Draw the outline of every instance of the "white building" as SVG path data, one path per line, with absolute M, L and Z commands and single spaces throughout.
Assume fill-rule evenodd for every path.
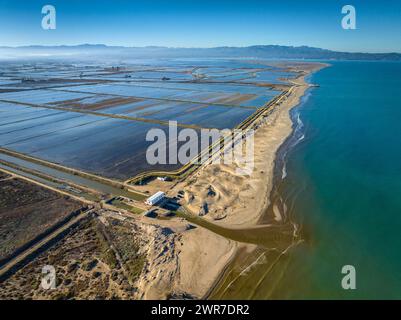
M 166 176 L 162 177 L 157 177 L 157 180 L 165 182 L 167 181 L 171 181 L 171 178 Z
M 147 205 L 151 205 L 152 206 L 156 204 L 165 198 L 165 193 L 160 191 L 159 191 L 147 199 L 145 202 Z

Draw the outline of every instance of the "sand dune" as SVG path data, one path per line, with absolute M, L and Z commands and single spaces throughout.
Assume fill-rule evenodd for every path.
M 185 195 L 181 204 L 193 215 L 200 216 L 216 224 L 229 228 L 258 228 L 257 224 L 270 202 L 269 198 L 272 188 L 274 167 L 276 152 L 292 131 L 292 122 L 289 115 L 290 109 L 299 104 L 301 98 L 309 86 L 305 81 L 303 76 L 292 82 L 294 86 L 290 95 L 275 106 L 267 116 L 261 119 L 255 124 L 257 128 L 254 139 L 254 168 L 249 175 L 241 175 L 237 173 L 238 165 L 234 164 L 206 164 L 192 176 L 175 186 L 171 193 L 175 194 L 180 190 L 185 190 Z M 193 229 L 176 229 L 174 239 L 169 245 L 173 253 L 161 263 L 156 249 L 149 254 L 154 264 L 149 268 L 150 272 L 142 288 L 146 298 L 159 298 L 171 296 L 200 298 L 205 295 L 221 276 L 223 271 L 238 252 L 239 247 L 243 247 L 247 250 L 253 250 L 257 246 L 243 244 L 227 239 L 201 227 Z M 286 218 L 281 216 L 280 210 L 276 208 L 273 212 L 270 223 L 277 225 L 285 223 Z M 304 70 L 315 70 L 324 66 L 316 64 L 306 64 L 295 67 Z M 177 226 L 181 222 L 170 222 Z
M 239 175 L 236 171 L 238 164 L 210 164 L 205 166 L 200 170 L 180 188 L 186 191 L 183 205 L 194 215 L 200 215 L 219 224 L 229 227 L 243 227 L 255 225 L 259 219 L 262 213 L 269 203 L 269 195 L 272 188 L 272 181 L 275 156 L 278 149 L 292 131 L 292 124 L 289 114 L 290 109 L 298 104 L 302 95 L 308 87 L 303 78 L 299 78 L 290 96 L 279 104 L 275 106 L 270 115 L 257 123 L 258 128 L 255 133 L 254 169 L 249 176 Z

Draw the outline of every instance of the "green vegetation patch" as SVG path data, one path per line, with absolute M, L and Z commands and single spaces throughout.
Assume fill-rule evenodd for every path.
M 145 261 L 145 256 L 139 253 L 139 245 L 135 239 L 132 227 L 129 223 L 122 221 L 114 219 L 110 219 L 110 229 L 111 240 L 113 245 L 121 258 L 124 265 L 128 273 L 129 278 L 133 283 L 137 280 L 143 269 Z

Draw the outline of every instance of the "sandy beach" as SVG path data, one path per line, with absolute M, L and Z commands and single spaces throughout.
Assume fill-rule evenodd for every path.
M 207 206 L 208 210 L 207 214 L 202 213 L 202 218 L 222 227 L 230 229 L 245 229 L 255 227 L 263 216 L 270 203 L 269 196 L 273 186 L 273 173 L 276 154 L 279 148 L 292 132 L 293 125 L 290 116 L 290 110 L 299 104 L 301 99 L 305 92 L 310 86 L 305 80 L 305 76 L 327 66 L 323 64 L 307 63 L 303 63 L 292 66 L 298 71 L 302 70 L 302 74 L 296 79 L 291 81 L 292 88 L 289 95 L 274 106 L 269 115 L 258 120 L 255 124 L 257 129 L 254 138 L 255 145 L 254 156 L 254 169 L 250 175 L 240 175 L 236 173 L 237 165 L 215 164 L 206 164 L 192 176 L 176 186 L 172 191 L 185 190 L 185 195 L 182 204 L 191 215 L 198 216 L 201 208 Z M 176 292 L 184 292 L 196 298 L 202 298 L 221 278 L 222 274 L 236 255 L 240 247 L 250 251 L 257 247 L 253 244 L 246 244 L 227 239 L 203 228 L 196 228 L 182 234 L 178 256 L 178 278 L 174 280 Z M 283 225 L 287 223 L 278 210 L 273 210 L 274 214 L 268 219 L 270 225 Z
M 209 212 L 202 217 L 218 224 L 230 228 L 244 228 L 254 226 L 258 221 L 269 204 L 269 195 L 272 189 L 274 164 L 277 150 L 292 132 L 292 123 L 289 113 L 292 108 L 299 104 L 301 98 L 309 87 L 305 80 L 305 74 L 290 82 L 293 86 L 289 95 L 274 106 L 269 115 L 257 121 L 254 139 L 254 169 L 250 175 L 240 175 L 235 172 L 239 165 L 234 163 L 229 165 L 223 164 L 215 164 L 205 165 L 192 177 L 177 187 L 185 190 L 185 199 L 183 204 L 193 215 L 198 215 L 201 209 L 206 206 Z M 303 64 L 299 67 L 308 74 L 323 67 L 323 64 Z M 274 218 L 275 222 L 280 222 L 282 218 L 277 212 Z
M 186 220 L 180 219 L 159 221 L 155 223 L 153 219 L 143 218 L 135 222 L 135 234 L 137 239 L 142 242 L 143 254 L 147 257 L 145 267 L 137 284 L 138 288 L 137 299 L 162 299 L 201 298 L 206 295 L 211 286 L 222 272 L 226 265 L 234 256 L 239 245 L 235 242 L 218 235 L 204 228 L 190 226 Z

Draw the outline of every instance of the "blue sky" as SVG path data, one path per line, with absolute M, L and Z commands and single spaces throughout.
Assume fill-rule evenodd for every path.
M 160 46 L 181 47 L 247 46 L 257 44 L 306 45 L 344 51 L 389 52 L 401 52 L 401 1 L 355 0 L 321 0 L 297 1 L 293 0 L 237 1 L 155 0 L 138 1 L 134 0 L 0 0 L 0 45 L 12 46 L 27 45 L 70 45 L 86 43 L 101 43 L 109 45 L 140 46 L 156 45 Z M 351 4 L 355 6 L 357 14 L 357 30 L 342 30 L 341 25 L 341 7 L 346 4 Z M 41 29 L 42 5 L 53 4 L 57 11 L 57 30 L 45 30 Z

